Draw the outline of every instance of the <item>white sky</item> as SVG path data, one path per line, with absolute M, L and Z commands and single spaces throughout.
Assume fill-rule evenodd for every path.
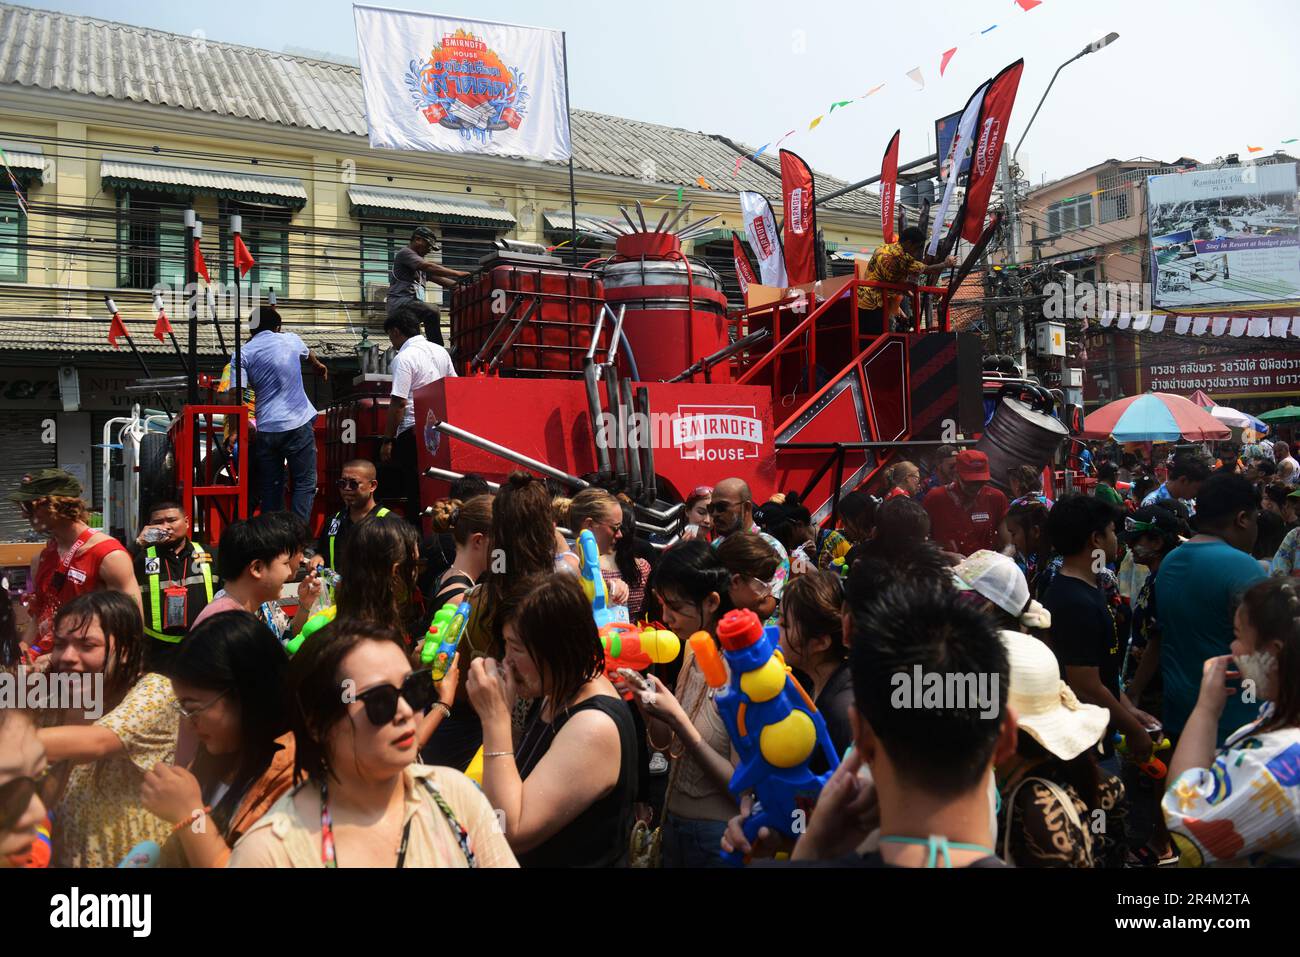
M 1027 14 L 1012 0 L 899 0 L 831 3 L 814 0 L 657 0 L 641 3 L 624 0 L 498 0 L 480 5 L 457 0 L 390 0 L 393 6 L 567 30 L 572 106 L 723 135 L 758 146 L 797 127 L 785 144 L 814 167 L 852 181 L 876 174 L 887 138 L 901 126 L 901 162 L 933 152 L 933 119 L 960 109 L 975 85 L 1021 55 L 1027 62 L 1007 141 L 1017 143 L 1055 68 L 1091 41 L 1117 30 L 1118 41 L 1064 68 L 1019 156 L 1025 175 L 1034 182 L 1075 172 L 1104 159 L 1144 155 L 1168 161 L 1184 155 L 1205 161 L 1252 146 L 1300 152 L 1300 142 L 1283 146 L 1281 140 L 1300 136 L 1300 2 L 1290 0 L 1047 0 Z M 274 50 L 302 48 L 356 58 L 351 3 L 335 0 L 223 0 L 219 3 L 182 4 L 167 0 L 47 0 L 26 4 Z M 883 81 L 885 89 L 828 117 L 810 133 L 807 124 L 833 102 L 858 96 Z M 904 74 L 919 65 L 927 82 L 923 92 Z M 938 71 L 941 52 L 958 48 L 942 79 Z

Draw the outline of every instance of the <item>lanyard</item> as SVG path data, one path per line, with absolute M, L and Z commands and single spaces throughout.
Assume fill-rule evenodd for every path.
M 937 858 L 942 855 L 946 868 L 952 869 L 951 849 L 985 852 L 989 856 L 996 856 L 995 851 L 983 845 L 949 841 L 944 835 L 932 835 L 927 839 L 898 836 L 881 837 L 879 843 L 889 843 L 918 845 L 929 848 L 926 868 L 936 868 Z
M 447 821 L 470 868 L 477 868 L 476 857 L 470 845 L 468 830 L 460 823 L 449 805 L 438 790 L 425 778 L 421 782 Z M 323 779 L 321 785 L 321 824 L 322 846 L 321 854 L 322 864 L 327 868 L 337 868 L 338 864 L 331 818 L 328 807 L 327 784 Z M 396 868 L 403 870 L 414 814 L 404 826 L 396 864 Z
M 87 528 L 78 538 L 62 561 L 61 568 L 61 573 L 65 578 L 75 559 L 80 550 L 89 540 L 95 534 L 95 530 L 91 528 Z

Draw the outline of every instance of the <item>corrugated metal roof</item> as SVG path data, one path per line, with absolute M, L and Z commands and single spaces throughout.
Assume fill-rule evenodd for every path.
M 256 197 L 263 200 L 275 201 L 297 209 L 306 204 L 307 194 L 301 179 L 252 174 L 226 170 L 140 162 L 133 157 L 104 154 L 101 164 L 101 179 L 106 186 L 136 186 L 155 187 L 236 198 Z
M 359 186 L 353 186 L 348 189 L 349 200 L 356 212 L 370 215 L 397 214 L 415 218 L 478 225 L 513 227 L 518 223 L 509 211 L 482 201 L 454 201 L 426 191 Z
M 18 351 L 84 353 L 119 353 L 131 359 L 131 347 L 122 339 L 116 351 L 108 342 L 109 320 L 96 316 L 61 319 L 35 318 L 0 319 L 0 340 L 7 350 Z M 351 330 L 345 325 L 296 325 L 286 314 L 284 330 L 295 332 L 320 356 L 352 355 L 361 340 L 362 325 L 354 322 Z M 123 316 L 137 350 L 146 356 L 177 355 L 169 339 L 161 342 L 153 337 L 153 319 L 134 316 Z M 203 357 L 221 356 L 222 352 L 215 330 L 209 322 L 199 325 L 198 352 Z M 187 329 L 182 322 L 174 321 L 173 328 L 183 350 L 187 343 Z M 370 340 L 382 345 L 388 340 L 379 325 L 369 329 Z M 223 330 L 227 348 L 233 349 L 232 329 L 228 323 Z
M 0 4 L 0 83 L 204 112 L 311 130 L 367 136 L 360 72 L 356 67 L 74 15 Z M 736 150 L 708 134 L 576 109 L 571 112 L 575 165 L 582 170 L 641 180 L 666 188 L 694 187 L 702 174 L 719 193 L 753 190 L 778 199 L 779 179 L 754 162 L 743 162 L 733 177 Z M 879 216 L 877 195 L 860 190 L 833 201 L 828 208 Z M 846 184 L 839 179 L 817 172 L 818 190 L 829 192 Z

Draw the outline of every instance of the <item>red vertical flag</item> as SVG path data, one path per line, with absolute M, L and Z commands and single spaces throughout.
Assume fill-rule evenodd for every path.
M 814 203 L 815 184 L 811 170 L 801 158 L 792 152 L 783 149 L 779 151 L 784 208 L 783 241 L 788 283 L 792 285 L 807 284 L 816 282 L 816 219 Z
M 163 342 L 165 336 L 173 331 L 171 325 L 164 309 L 160 307 L 153 333 L 154 337 Z
M 119 348 L 117 341 L 119 337 L 129 338 L 129 333 L 125 325 L 118 312 L 113 310 L 108 339 L 109 344 L 115 349 Z
M 1009 119 L 1024 65 L 1022 58 L 1002 70 L 990 83 L 984 96 L 979 120 L 973 141 L 974 147 L 970 162 L 968 187 L 961 214 L 961 237 L 967 241 L 975 244 L 984 232 L 984 222 L 992 189 L 1008 129 Z
M 211 280 L 209 275 L 204 257 L 201 250 L 200 242 L 196 237 L 193 244 L 194 263 L 196 274 L 203 277 L 204 281 L 210 284 Z
M 257 263 L 247 248 L 239 234 L 234 235 L 234 262 L 240 277 L 243 278 Z
M 747 293 L 749 286 L 757 283 L 756 275 L 737 233 L 733 230 L 732 234 L 733 242 L 733 254 L 735 262 L 736 273 L 742 295 Z
M 883 237 L 886 244 L 892 243 L 896 240 L 895 229 L 895 201 L 897 181 L 899 140 L 900 131 L 895 131 L 885 152 L 882 162 L 880 197 L 881 197 L 881 217 Z

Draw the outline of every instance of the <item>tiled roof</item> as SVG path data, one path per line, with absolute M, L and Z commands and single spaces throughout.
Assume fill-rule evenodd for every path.
M 120 353 L 130 359 L 130 344 L 120 339 L 116 350 L 108 343 L 109 319 L 97 317 L 73 317 L 64 319 L 0 318 L 0 341 L 6 350 L 81 353 Z M 354 354 L 361 337 L 362 326 L 354 321 L 352 329 L 344 325 L 303 326 L 294 324 L 287 315 L 284 330 L 296 333 L 321 358 Z M 123 315 L 136 349 L 146 356 L 162 355 L 175 356 L 175 349 L 169 339 L 161 342 L 152 336 L 153 320 Z M 205 357 L 223 355 L 215 330 L 210 323 L 200 323 L 198 339 L 198 354 Z M 187 344 L 187 328 L 180 322 L 173 322 L 175 335 L 183 351 Z M 369 339 L 386 348 L 387 337 L 377 325 L 369 330 Z M 223 331 L 227 348 L 233 350 L 232 329 L 228 323 Z
M 249 119 L 290 127 L 366 137 L 367 130 L 359 69 L 351 66 L 74 15 L 0 3 L 0 84 L 66 92 Z M 743 162 L 737 175 L 731 176 L 737 154 L 729 145 L 708 134 L 576 109 L 571 111 L 575 166 L 583 170 L 672 186 L 695 186 L 700 175 L 712 176 L 719 192 L 754 190 L 776 199 L 780 181 L 755 162 Z M 877 195 L 860 190 L 828 203 L 830 209 L 879 216 Z M 818 191 L 830 192 L 847 184 L 817 172 Z

